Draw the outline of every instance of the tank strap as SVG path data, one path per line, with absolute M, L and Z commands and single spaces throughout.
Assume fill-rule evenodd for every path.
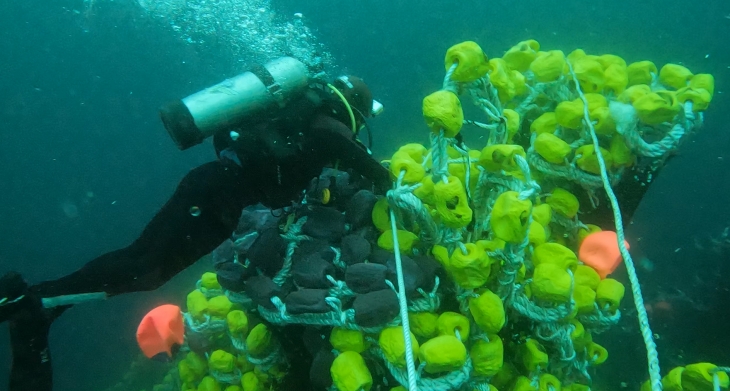
M 276 81 L 273 76 L 266 67 L 260 64 L 255 64 L 248 70 L 252 73 L 264 84 L 267 90 L 274 98 L 280 107 L 283 107 L 286 103 L 281 87 Z

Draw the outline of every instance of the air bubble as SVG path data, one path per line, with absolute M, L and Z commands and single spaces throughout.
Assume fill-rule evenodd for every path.
M 332 66 L 332 55 L 324 51 L 324 60 L 320 64 L 315 53 L 323 53 L 323 46 L 304 24 L 303 14 L 299 12 L 291 14 L 288 21 L 274 17 L 270 0 L 217 0 L 213 2 L 206 0 L 161 0 L 153 2 L 148 0 L 135 0 L 153 18 L 160 21 L 177 34 L 180 40 L 201 46 L 211 39 L 229 48 L 231 55 L 230 62 L 235 63 L 245 59 L 245 63 L 265 63 L 279 56 L 293 55 L 310 67 Z

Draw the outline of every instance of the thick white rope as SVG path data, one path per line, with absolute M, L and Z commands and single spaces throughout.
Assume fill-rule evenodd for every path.
M 431 153 L 432 164 L 432 175 L 434 183 L 441 181 L 448 182 L 446 178 L 449 175 L 448 168 L 447 141 L 442 128 L 437 135 L 431 134 L 432 154 Z
M 582 91 L 578 80 L 571 63 L 567 63 L 578 93 L 583 103 L 584 118 L 590 132 L 597 159 L 599 163 L 604 188 L 610 201 L 614 218 L 618 244 L 620 251 L 627 269 L 642 336 L 647 349 L 648 367 L 652 391 L 661 391 L 662 387 L 659 363 L 656 347 L 643 300 L 641 289 L 634 264 L 625 243 L 622 218 L 618 202 L 610 184 L 606 164 L 600 151 L 599 142 L 588 111 L 588 103 Z
M 457 83 L 451 79 L 451 77 L 458 66 L 458 62 L 455 61 L 449 68 L 446 73 L 444 77 L 442 85 L 442 89 L 449 91 L 457 95 L 459 94 L 458 87 Z
M 394 245 L 394 251 L 396 266 L 398 285 L 398 294 L 404 341 L 405 343 L 406 365 L 407 367 L 409 391 L 418 391 L 417 379 L 410 335 L 411 335 L 409 323 L 407 299 L 401 259 L 398 239 L 397 234 L 396 217 L 391 207 L 390 212 L 391 227 Z

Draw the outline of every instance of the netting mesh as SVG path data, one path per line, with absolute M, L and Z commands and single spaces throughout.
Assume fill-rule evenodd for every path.
M 373 323 L 361 314 L 356 303 L 366 295 L 348 275 L 355 269 L 345 258 L 348 251 L 338 238 L 329 244 L 331 270 L 309 312 L 290 299 L 308 288 L 300 285 L 261 304 L 239 292 L 221 292 L 218 286 L 202 284 L 188 296 L 188 307 L 196 309 L 197 315 L 187 315 L 190 332 L 228 339 L 243 362 L 226 374 L 208 372 L 216 381 L 229 384 L 252 373 L 260 382 L 276 389 L 276 377 L 264 373 L 285 364 L 274 340 L 266 346 L 267 357 L 248 353 L 255 338 L 224 334 L 219 306 L 207 305 L 221 296 L 250 315 L 260 317 L 270 326 L 305 325 L 322 330 L 332 349 L 328 377 L 332 390 L 359 391 L 378 385 L 423 390 L 585 390 L 591 388 L 593 369 L 608 359 L 608 351 L 593 339 L 619 322 L 625 287 L 607 275 L 614 270 L 580 255 L 578 249 L 590 234 L 611 228 L 611 222 L 583 220 L 580 213 L 600 207 L 598 194 L 642 168 L 657 169 L 688 134 L 699 128 L 713 88 L 707 75 L 694 75 L 676 67 L 666 72 L 644 62 L 628 65 L 616 55 L 592 56 L 578 50 L 566 56 L 560 51 L 542 52 L 534 40 L 515 45 L 503 58 L 488 60 L 475 42 L 459 44 L 447 51 L 443 89 L 424 98 L 424 117 L 432 132 L 429 145 L 406 144 L 387 162 L 395 180 L 391 191 L 374 204 L 368 224 L 378 232 L 371 245 L 407 256 L 435 259 L 446 274 L 427 289 L 417 285 L 402 304 L 408 323 L 395 311 Z M 299 246 L 316 239 L 305 231 L 310 216 L 290 219 L 280 236 L 286 243 L 282 269 L 272 279 L 272 285 L 285 288 L 298 268 L 294 256 Z M 695 365 L 682 370 L 704 374 L 707 387 L 726 387 L 728 381 L 710 366 Z M 464 125 L 485 133 L 486 146 L 465 145 L 458 136 Z M 464 119 L 459 97 L 469 97 L 484 116 L 483 120 Z M 405 296 L 389 276 L 377 298 Z M 190 388 L 206 380 L 201 375 L 190 380 Z M 345 233 L 361 232 L 353 226 L 343 226 Z M 374 264 L 374 252 L 362 260 Z M 235 262 L 250 266 L 249 260 L 238 258 Z M 656 375 L 648 386 L 659 387 Z M 677 77 L 684 77 L 685 87 L 676 83 Z M 404 265 L 400 276 L 410 277 Z M 412 349 L 404 340 L 410 333 Z M 617 240 L 624 239 L 619 226 Z M 619 248 L 615 233 L 612 245 Z

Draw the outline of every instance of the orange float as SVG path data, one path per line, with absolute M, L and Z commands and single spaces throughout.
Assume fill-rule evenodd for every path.
M 138 327 L 136 335 L 137 341 L 140 348 L 147 358 L 162 360 L 168 360 L 172 358 L 174 351 L 182 345 L 184 341 L 184 325 L 181 311 L 178 306 L 168 304 L 156 307 L 144 316 Z
M 623 260 L 619 250 L 617 234 L 612 231 L 600 231 L 592 233 L 585 237 L 580 246 L 578 257 L 585 264 L 593 268 L 599 275 L 603 279 L 613 272 Z M 624 241 L 627 249 L 629 248 L 629 243 Z

